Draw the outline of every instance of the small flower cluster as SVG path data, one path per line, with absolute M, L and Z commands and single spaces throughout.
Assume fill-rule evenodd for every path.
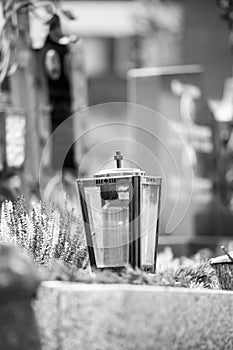
M 47 204 L 41 201 L 32 205 L 30 212 L 27 209 L 26 202 L 24 197 L 20 197 L 16 202 L 6 201 L 2 204 L 1 212 L 0 235 L 0 244 L 12 244 L 16 246 L 25 253 L 31 257 L 37 265 L 49 267 L 52 266 L 53 262 L 59 260 L 68 267 L 73 268 L 79 268 L 84 267 L 87 263 L 87 252 L 84 231 L 83 223 L 80 217 L 74 217 L 73 212 L 68 210 L 66 204 L 63 210 L 56 209 L 54 204 Z

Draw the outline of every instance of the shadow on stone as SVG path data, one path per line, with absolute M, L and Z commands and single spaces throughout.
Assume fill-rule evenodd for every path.
M 34 267 L 30 259 L 19 252 L 15 247 L 2 245 L 0 247 L 0 349 L 5 350 L 40 350 L 41 348 L 39 335 L 31 303 L 33 298 L 36 294 L 37 288 L 40 284 L 40 280 Z

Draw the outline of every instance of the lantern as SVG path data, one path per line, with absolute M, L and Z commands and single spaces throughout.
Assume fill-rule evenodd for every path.
M 86 237 L 91 267 L 100 269 L 107 268 L 117 269 L 129 265 L 153 272 L 155 271 L 158 240 L 160 196 L 161 190 L 161 177 L 145 176 L 145 172 L 139 169 L 123 168 L 121 166 L 123 157 L 118 150 L 114 158 L 117 164 L 117 168 L 108 170 L 101 171 L 89 179 L 77 179 L 83 218 L 85 226 Z

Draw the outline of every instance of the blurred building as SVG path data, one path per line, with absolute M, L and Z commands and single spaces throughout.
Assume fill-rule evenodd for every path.
M 183 7 L 180 3 L 161 5 L 161 2 L 156 2 L 157 8 L 155 7 L 153 2 L 145 1 L 63 1 L 61 4 L 63 9 L 71 11 L 77 19 L 71 23 L 63 22 L 63 29 L 65 33 L 74 33 L 84 38 L 84 45 L 87 73 L 89 77 L 89 99 L 90 105 L 104 102 L 115 101 L 126 101 L 126 77 L 127 71 L 131 68 L 149 65 L 158 65 L 165 62 L 168 64 L 177 63 L 181 61 L 179 45 L 181 37 L 176 32 L 182 29 L 180 25 L 183 17 Z M 173 49 L 168 56 L 167 48 L 173 44 Z
M 86 66 L 89 79 L 89 105 L 111 101 L 126 101 L 126 71 L 132 67 L 183 64 L 202 64 L 205 70 L 204 85 L 209 98 L 219 98 L 222 93 L 224 79 L 231 74 L 232 59 L 228 46 L 228 29 L 225 23 L 220 18 L 216 4 L 212 0 L 160 1 L 61 1 L 62 8 L 71 11 L 77 19 L 71 23 L 63 23 L 63 30 L 68 33 L 74 33 L 84 38 Z

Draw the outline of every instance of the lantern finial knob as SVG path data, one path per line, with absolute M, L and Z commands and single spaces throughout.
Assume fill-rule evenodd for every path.
M 121 151 L 116 151 L 116 153 L 114 157 L 114 158 L 116 161 L 117 168 L 121 168 L 122 166 L 123 154 L 122 156 Z

